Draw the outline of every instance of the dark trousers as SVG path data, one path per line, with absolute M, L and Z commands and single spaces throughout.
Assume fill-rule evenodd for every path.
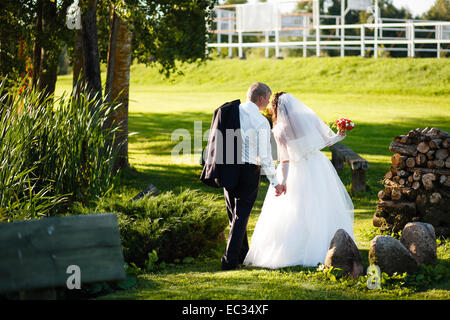
M 260 166 L 252 164 L 247 163 L 240 165 L 240 174 L 237 186 L 232 189 L 224 188 L 224 195 L 226 203 L 226 207 L 229 219 L 230 229 L 226 251 L 222 258 L 222 269 L 233 269 L 243 262 L 246 255 L 249 249 L 247 234 L 247 226 L 248 220 L 259 190 L 260 176 Z

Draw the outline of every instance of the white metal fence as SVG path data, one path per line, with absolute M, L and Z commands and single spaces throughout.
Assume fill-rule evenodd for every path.
M 349 51 L 358 51 L 361 56 L 371 55 L 376 58 L 384 51 L 404 51 L 408 57 L 414 57 L 419 52 L 433 52 L 439 59 L 443 53 L 450 52 L 450 22 L 409 20 L 382 18 L 377 23 L 357 24 L 340 24 L 341 16 L 320 15 L 318 19 L 311 13 L 303 13 L 281 14 L 281 24 L 276 30 L 259 32 L 243 32 L 237 29 L 236 16 L 233 6 L 220 6 L 215 8 L 216 18 L 214 19 L 216 28 L 209 32 L 217 35 L 215 43 L 209 42 L 208 48 L 217 48 L 219 55 L 222 49 L 228 49 L 228 56 L 233 57 L 233 48 L 237 48 L 238 57 L 243 57 L 243 48 L 265 48 L 265 56 L 269 58 L 269 49 L 275 49 L 275 56 L 280 57 L 280 48 L 303 49 L 303 56 L 307 56 L 308 50 L 312 50 L 316 56 L 320 56 L 322 51 L 333 50 L 339 50 L 342 57 Z M 334 22 L 336 24 L 321 24 L 328 21 Z

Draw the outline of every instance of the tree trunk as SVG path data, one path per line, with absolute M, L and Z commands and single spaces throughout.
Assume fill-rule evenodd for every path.
M 99 53 L 98 46 L 98 41 L 96 17 L 96 10 L 97 0 L 88 0 L 87 9 L 82 14 L 81 20 L 82 28 L 82 43 L 84 59 L 84 75 L 88 85 L 89 90 L 93 95 L 98 94 L 97 99 L 100 99 L 102 96 Z
M 38 83 L 38 87 L 40 91 L 45 91 L 46 94 L 50 94 L 54 93 L 57 76 L 58 59 L 60 51 L 59 46 L 52 41 L 50 35 L 56 30 L 55 20 L 57 13 L 56 2 L 46 1 L 42 1 L 42 31 L 41 35 L 45 37 L 41 44 L 41 53 Z
M 73 88 L 75 88 L 77 84 L 78 80 L 83 81 L 84 77 L 84 63 L 83 44 L 82 31 L 80 30 L 76 30 L 74 49 L 73 56 L 73 64 L 72 68 L 73 72 Z M 77 92 L 73 93 L 77 95 Z
M 107 123 L 108 127 L 114 122 L 121 128 L 116 137 L 116 146 L 120 146 L 119 155 L 114 166 L 114 171 L 123 168 L 129 167 L 128 158 L 128 109 L 129 87 L 131 60 L 131 51 L 132 33 L 129 29 L 129 24 L 118 16 L 115 12 L 114 6 L 112 4 L 111 13 L 111 29 L 108 52 L 107 77 L 105 90 L 108 101 L 122 104 L 120 106 Z

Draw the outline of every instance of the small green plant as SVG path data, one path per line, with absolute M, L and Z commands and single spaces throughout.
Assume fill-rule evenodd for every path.
M 196 260 L 192 257 L 187 257 L 185 258 L 184 258 L 182 262 L 184 263 L 182 264 L 193 264 L 195 261 Z
M 228 223 L 226 216 L 222 209 L 216 205 L 217 195 L 205 195 L 197 190 L 181 189 L 179 193 L 165 192 L 153 197 L 145 197 L 135 201 L 131 201 L 118 198 L 101 198 L 95 208 L 88 208 L 78 204 L 72 207 L 74 213 L 93 213 L 112 212 L 117 214 L 119 229 L 121 236 L 124 258 L 129 264 L 134 263 L 142 269 L 152 271 L 163 269 L 166 263 L 181 261 L 188 263 L 200 255 L 218 247 L 222 242 L 220 235 L 224 230 Z M 164 261 L 164 264 L 155 265 L 157 261 Z
M 437 282 L 442 280 L 446 280 L 450 278 L 450 270 L 442 264 L 438 264 L 435 266 L 429 265 L 425 265 L 421 264 L 419 271 L 415 274 L 407 275 L 405 281 L 408 286 L 412 286 L 418 289 L 422 289 L 430 286 Z
M 151 253 L 148 253 L 148 258 L 145 263 L 145 270 L 149 272 L 152 272 L 157 270 L 157 266 L 156 263 L 158 260 L 158 256 L 156 251 L 154 250 L 153 249 Z
M 371 240 L 378 235 L 382 235 L 382 233 L 379 228 L 373 227 L 369 227 L 371 228 L 365 229 L 362 233 L 363 238 L 370 241 Z
M 344 275 L 344 271 L 342 269 L 335 267 L 330 266 L 332 267 L 327 268 L 322 264 L 320 264 L 317 269 L 317 274 L 321 276 L 322 276 L 323 279 L 332 281 L 333 282 L 337 282 L 343 279 L 342 276 Z
M 389 276 L 386 272 L 381 272 L 379 279 L 380 286 L 376 289 L 370 288 L 368 281 L 372 275 L 363 275 L 357 278 L 353 278 L 345 274 L 342 269 L 334 267 L 327 268 L 323 264 L 319 264 L 316 270 L 303 270 L 298 273 L 298 276 L 303 279 L 314 279 L 320 281 L 329 281 L 338 285 L 342 285 L 346 287 L 356 287 L 364 291 L 377 290 L 381 292 L 390 292 L 400 296 L 407 295 L 432 286 L 439 281 L 445 281 L 449 279 L 450 273 L 449 268 L 442 264 L 431 266 L 421 265 L 419 270 L 416 274 L 400 273 L 395 273 Z
M 388 232 L 385 232 L 385 234 L 387 234 L 396 239 L 399 240 L 401 239 L 402 231 L 402 230 L 397 231 L 399 232 L 391 232 L 389 235 Z
M 130 263 L 125 263 L 125 270 L 127 275 L 132 275 L 136 276 L 142 273 L 143 271 L 142 269 L 137 266 L 136 265 L 136 264 L 132 262 Z

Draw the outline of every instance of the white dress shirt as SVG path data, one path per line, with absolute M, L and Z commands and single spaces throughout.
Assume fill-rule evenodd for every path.
M 278 185 L 278 182 L 272 156 L 270 140 L 271 134 L 271 129 L 268 120 L 260 113 L 257 105 L 250 101 L 243 103 L 241 103 L 239 107 L 240 125 L 242 137 L 242 162 L 246 162 L 258 165 L 260 165 L 265 174 L 268 178 L 272 187 Z

